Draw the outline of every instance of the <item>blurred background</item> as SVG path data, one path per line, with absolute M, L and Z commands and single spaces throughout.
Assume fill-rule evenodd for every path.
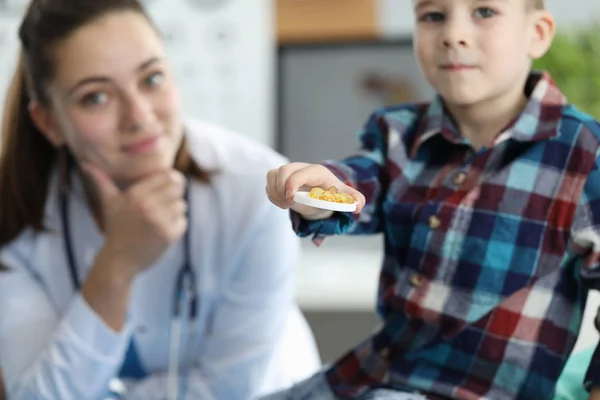
M 357 148 L 357 131 L 373 109 L 388 104 L 429 98 L 433 92 L 420 74 L 411 48 L 412 4 L 411 0 L 146 0 L 147 8 L 163 32 L 182 91 L 187 115 L 215 122 L 239 131 L 274 148 L 293 160 L 312 161 L 343 157 Z M 353 237 L 328 239 L 320 249 L 304 239 L 302 256 L 297 272 L 297 297 L 316 335 L 323 361 L 331 361 L 367 335 L 377 323 L 374 313 L 378 271 L 382 253 L 381 237 Z M 600 18 L 600 3 L 596 0 L 546 0 L 547 6 L 556 16 L 559 33 L 551 53 L 535 65 L 550 70 L 571 101 L 600 119 L 600 33 L 594 18 Z M 0 0 L 0 102 L 4 102 L 4 93 L 13 70 L 18 47 L 15 33 L 27 0 Z M 590 346 L 599 338 L 591 323 L 599 302 L 595 294 L 586 313 L 584 333 L 577 347 Z

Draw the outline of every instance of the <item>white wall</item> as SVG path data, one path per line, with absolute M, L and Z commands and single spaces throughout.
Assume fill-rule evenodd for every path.
M 269 145 L 274 145 L 273 108 L 275 49 L 272 38 L 274 26 L 272 1 L 267 0 L 146 0 L 149 12 L 167 39 L 167 49 L 182 91 L 184 110 L 188 116 L 201 118 L 229 127 Z M 25 2 L 12 0 L 9 7 L 0 0 L 0 101 L 4 103 L 5 91 L 13 70 L 18 47 L 17 32 Z
M 0 95 L 0 104 L 4 105 L 5 93 L 13 74 L 18 48 L 17 33 L 18 25 L 18 21 L 20 17 L 20 11 L 16 11 L 7 12 L 6 9 L 0 8 Z M 3 107 L 0 107 L 0 118 L 2 115 L 2 111 Z

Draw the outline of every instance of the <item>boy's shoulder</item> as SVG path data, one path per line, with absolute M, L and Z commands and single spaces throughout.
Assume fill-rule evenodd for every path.
M 559 124 L 557 128 L 557 134 L 553 140 L 558 142 L 576 151 L 581 155 L 586 154 L 590 157 L 596 160 L 596 168 L 600 167 L 600 123 L 592 116 L 582 111 L 572 104 L 568 104 L 563 107 Z
M 586 183 L 584 188 L 585 194 L 584 198 L 590 201 L 594 201 L 600 198 L 600 181 L 599 177 L 600 169 L 600 122 L 590 115 L 582 111 L 573 105 L 569 104 L 563 107 L 557 136 L 553 139 L 559 142 L 562 147 L 568 150 L 573 161 L 572 167 L 583 176 L 586 176 Z
M 563 107 L 561 118 L 560 131 L 560 135 L 573 135 L 575 134 L 580 135 L 582 130 L 586 131 L 590 135 L 600 142 L 600 123 L 594 117 L 587 113 L 582 111 L 572 104 L 568 104 Z
M 395 105 L 382 107 L 377 109 L 372 113 L 369 123 L 374 123 L 379 125 L 383 122 L 388 129 L 393 129 L 402 136 L 406 136 L 415 131 L 419 123 L 426 115 L 431 102 L 409 102 Z M 600 122 L 589 114 L 582 111 L 573 104 L 568 104 L 562 107 L 559 130 L 559 137 L 566 139 L 574 139 L 574 136 L 579 136 L 583 133 L 593 139 L 597 140 L 600 147 Z

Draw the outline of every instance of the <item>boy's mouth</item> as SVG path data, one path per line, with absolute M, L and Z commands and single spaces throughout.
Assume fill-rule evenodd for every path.
M 450 63 L 446 64 L 442 64 L 439 68 L 445 71 L 455 72 L 471 70 L 475 69 L 477 67 L 474 65 L 458 63 Z

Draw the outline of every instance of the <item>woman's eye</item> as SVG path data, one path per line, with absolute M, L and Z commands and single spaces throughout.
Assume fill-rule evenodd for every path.
M 108 97 L 106 93 L 100 92 L 94 92 L 86 95 L 82 98 L 81 103 L 85 105 L 99 105 L 105 103 L 108 99 Z

